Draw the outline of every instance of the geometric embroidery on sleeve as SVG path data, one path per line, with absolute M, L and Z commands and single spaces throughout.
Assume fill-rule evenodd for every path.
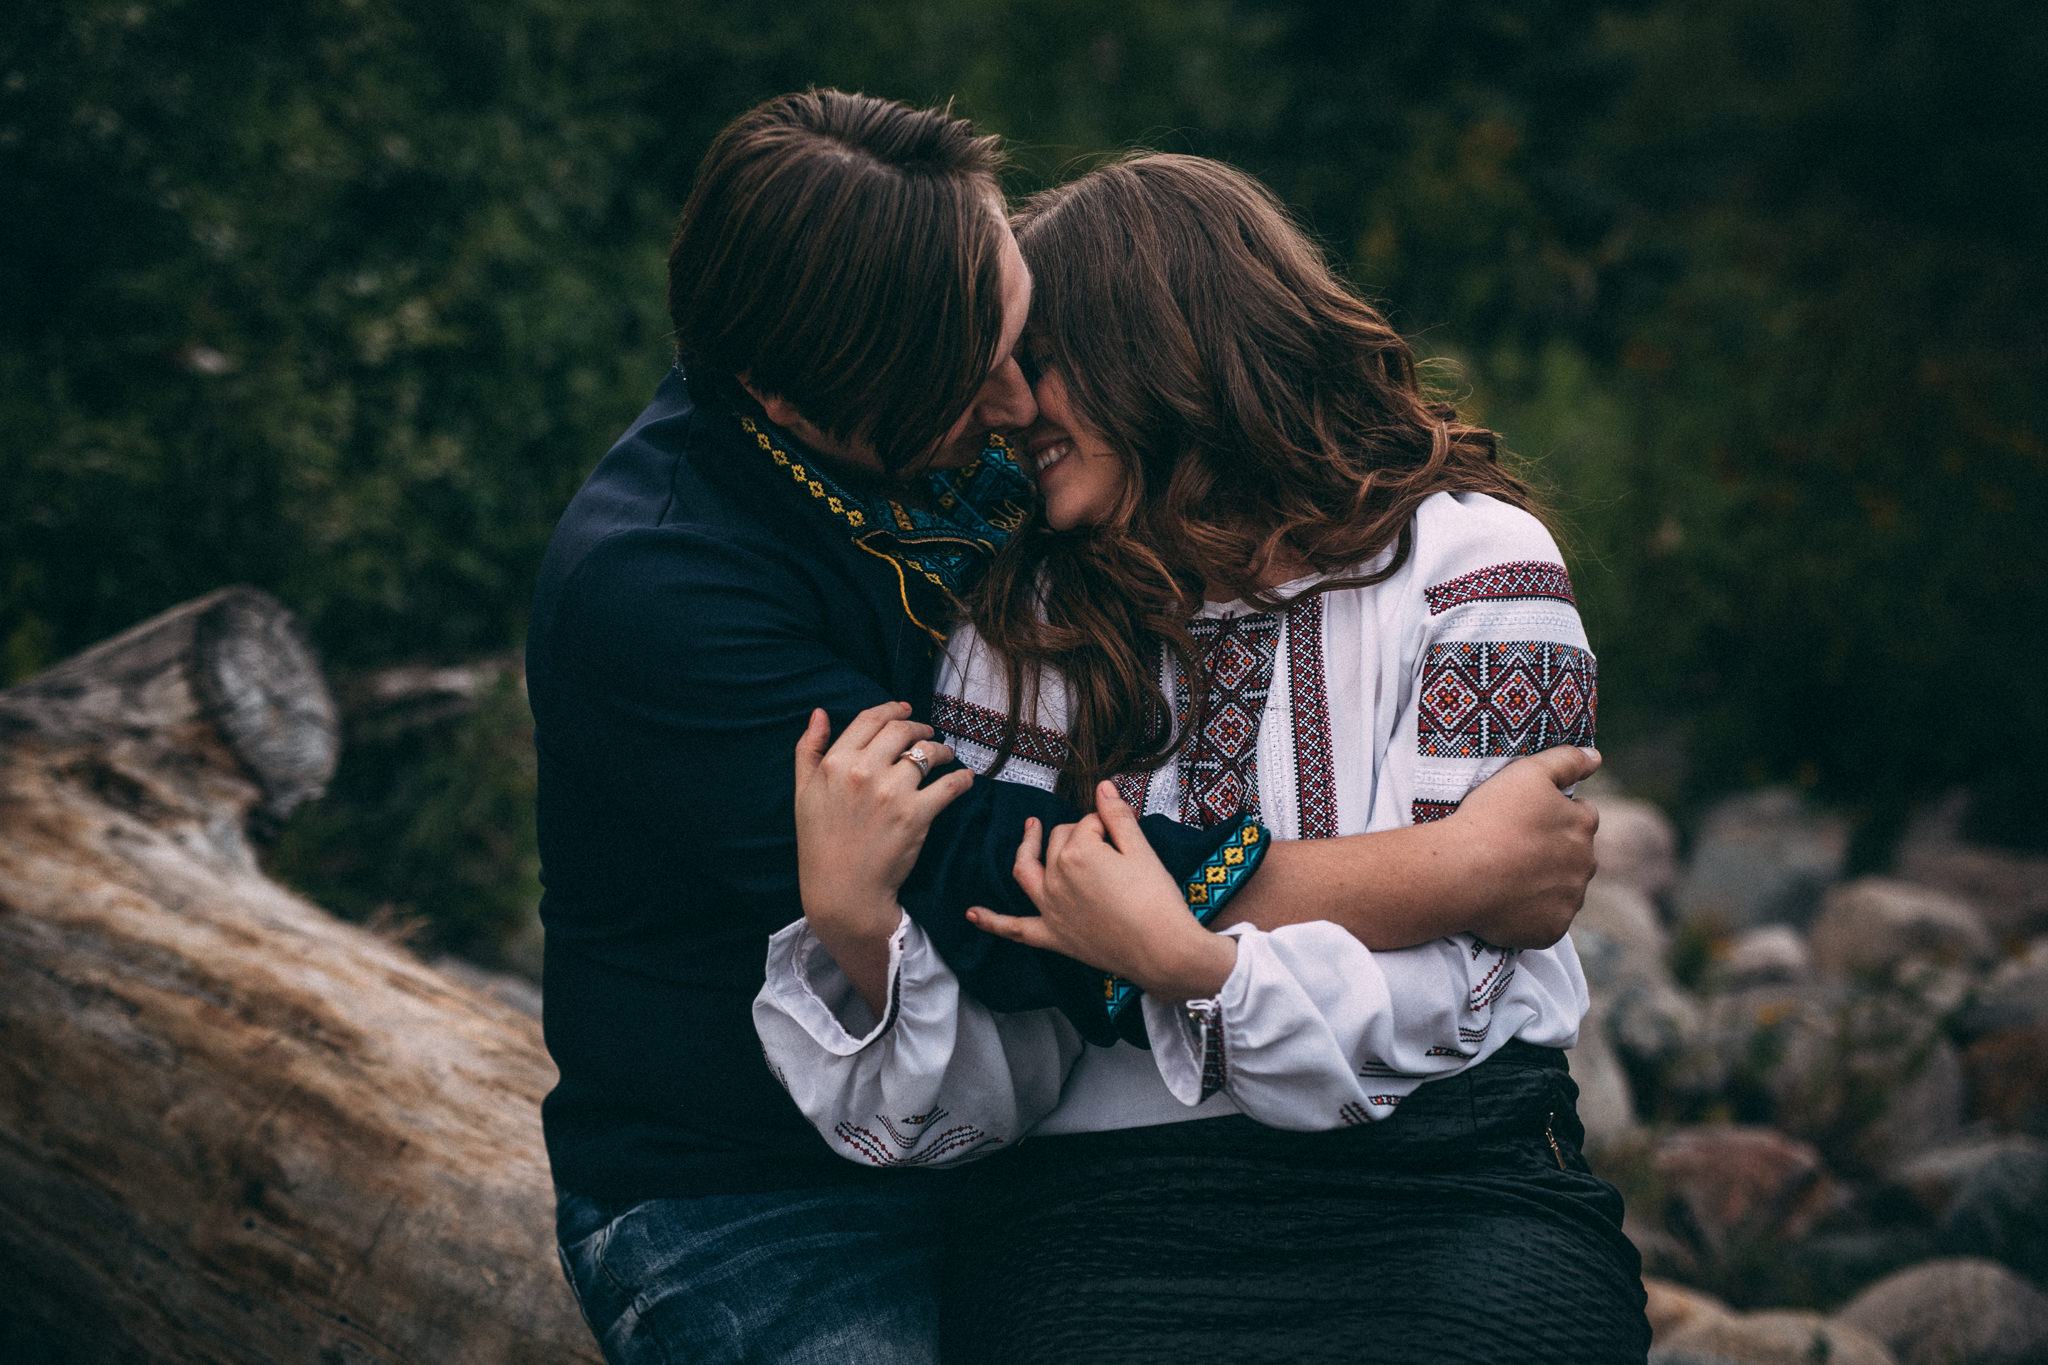
M 1427 588 L 1424 593 L 1433 616 L 1463 603 L 1478 600 L 1507 600 L 1537 598 L 1552 598 L 1576 605 L 1567 570 L 1560 564 L 1538 561 L 1519 561 L 1494 565 Z
M 1549 641 L 1507 642 L 1436 643 L 1427 652 L 1419 701 L 1419 751 L 1422 756 L 1467 759 L 1531 754 L 1559 744 L 1592 745 L 1595 733 L 1596 663 L 1589 651 Z

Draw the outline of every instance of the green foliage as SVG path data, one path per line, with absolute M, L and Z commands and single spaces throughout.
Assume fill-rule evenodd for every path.
M 644 0 L 325 0 L 255 9 L 214 0 L 26 0 L 0 22 L 0 650 L 4 683 L 176 601 L 233 580 L 279 592 L 343 669 L 515 649 L 536 564 L 557 512 L 666 365 L 663 244 L 697 157 L 717 126 L 768 94 L 817 82 L 957 107 L 1011 140 L 1022 192 L 1101 152 L 1139 143 L 1226 157 L 1265 177 L 1429 351 L 1455 363 L 1473 403 L 1557 491 L 1604 677 L 1603 740 L 1629 780 L 1674 800 L 1786 777 L 1855 803 L 1881 833 L 1916 793 L 1967 782 L 2004 836 L 2035 838 L 2048 754 L 2048 692 L 2022 623 L 2048 617 L 2048 571 L 2029 541 L 2048 510 L 2048 260 L 2041 124 L 2027 105 L 2048 58 L 2048 20 L 2018 0 L 1967 0 L 1939 14 L 1906 0 L 1609 0 L 1341 1 L 789 0 L 772 8 Z

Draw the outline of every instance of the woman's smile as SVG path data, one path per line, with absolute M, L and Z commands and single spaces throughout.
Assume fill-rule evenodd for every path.
M 1041 489 L 1047 524 L 1058 530 L 1103 523 L 1112 517 L 1127 480 L 1122 463 L 1105 439 L 1075 410 L 1059 371 L 1047 368 L 1039 371 L 1033 388 L 1039 411 L 1038 420 L 1026 434 L 1025 465 Z
M 1073 442 L 1063 437 L 1042 439 L 1028 452 L 1032 462 L 1032 474 L 1041 480 L 1048 470 L 1073 451 Z

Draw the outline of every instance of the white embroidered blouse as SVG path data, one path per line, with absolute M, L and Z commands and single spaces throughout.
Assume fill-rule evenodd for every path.
M 966 995 L 918 926 L 905 917 L 891 943 L 890 1006 L 877 1021 L 801 920 L 774 935 L 753 1017 L 770 1064 L 808 1118 L 849 1159 L 881 1165 L 943 1163 L 988 1153 L 1030 1134 L 1104 1131 L 1241 1112 L 1275 1127 L 1314 1131 L 1383 1118 L 1421 1084 L 1466 1070 L 1513 1038 L 1553 1048 L 1573 1046 L 1589 997 L 1569 938 L 1547 950 L 1501 950 L 1464 934 L 1396 952 L 1373 952 L 1329 922 L 1223 930 L 1237 940 L 1237 964 L 1213 1001 L 1141 1001 L 1151 1046 L 1086 1047 L 1058 1010 L 996 1015 Z M 1557 546 L 1533 516 L 1480 494 L 1435 494 L 1417 509 L 1408 561 L 1385 582 L 1308 597 L 1277 613 L 1209 603 L 1192 625 L 1211 685 L 1208 719 L 1165 768 L 1117 779 L 1133 806 L 1205 826 L 1253 811 L 1278 839 L 1331 837 L 1440 818 L 1508 760 L 1561 743 L 1592 744 L 1596 672 Z M 1002 667 L 968 626 L 953 634 L 938 682 L 933 721 L 964 763 L 982 773 L 991 767 L 1007 701 Z M 1002 778 L 1051 788 L 1063 753 L 1064 689 L 1048 677 Z M 1187 686 L 1166 666 L 1167 696 L 1184 709 Z

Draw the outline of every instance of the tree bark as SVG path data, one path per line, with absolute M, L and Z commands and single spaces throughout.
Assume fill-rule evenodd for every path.
M 278 822 L 322 788 L 338 752 L 335 711 L 314 658 L 277 602 L 249 589 L 229 589 L 177 608 L 0 695 L 0 1296 L 10 1327 L 83 1361 L 551 1362 L 599 1359 L 554 1259 L 550 1192 L 537 1109 L 554 1076 L 534 1020 L 426 968 L 400 948 L 296 898 L 261 874 L 244 834 L 251 822 Z

